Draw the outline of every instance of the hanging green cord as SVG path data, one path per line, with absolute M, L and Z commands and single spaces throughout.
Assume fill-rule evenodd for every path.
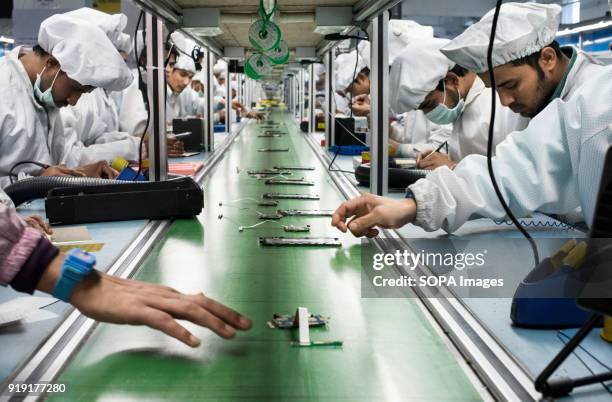
M 265 22 L 269 21 L 276 11 L 277 9 L 277 0 L 273 0 L 273 4 L 272 9 L 269 14 L 266 12 L 266 8 L 264 4 L 264 0 L 260 0 L 259 9 L 259 13 L 261 17 Z

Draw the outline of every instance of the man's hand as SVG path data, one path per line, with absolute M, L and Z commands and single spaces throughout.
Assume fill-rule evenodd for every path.
M 351 107 L 355 115 L 360 116 L 369 116 L 371 112 L 371 108 L 370 99 L 368 95 L 359 95 L 354 98 Z
M 359 197 L 355 198 L 344 203 L 335 211 L 332 217 L 332 225 L 345 233 L 348 229 L 357 237 L 363 236 L 374 237 L 379 234 L 376 226 L 389 229 L 398 228 L 415 220 L 416 212 L 416 204 L 413 199 L 399 200 L 395 200 L 373 195 L 368 193 L 364 193 Z
M 115 179 L 118 174 L 106 161 L 100 161 L 81 166 L 76 170 L 84 174 L 84 176 L 88 177 L 110 179 Z
M 448 166 L 452 170 L 458 164 L 449 159 L 449 157 L 445 154 L 431 151 L 427 151 L 418 154 L 416 159 L 417 167 L 421 169 L 432 170 L 437 168 L 441 166 Z
M 27 225 L 39 231 L 44 235 L 50 235 L 54 233 L 51 227 L 43 218 L 39 216 L 33 215 L 34 216 L 23 217 Z
M 54 165 L 42 171 L 41 176 L 51 176 L 74 177 L 82 177 L 86 175 L 78 170 L 68 168 L 62 165 Z
M 237 100 L 233 100 L 231 106 L 232 104 L 232 109 L 233 109 L 237 111 L 241 111 L 245 110 L 245 107 Z
M 187 320 L 210 329 L 221 337 L 229 339 L 235 336 L 236 330 L 248 330 L 252 324 L 250 320 L 231 309 L 201 293 L 190 295 L 183 294 L 169 287 L 114 277 L 94 270 L 90 275 L 76 286 L 70 300 L 71 304 L 85 315 L 99 321 L 120 324 L 145 325 L 163 332 L 192 347 L 197 347 L 201 341 L 175 320 Z M 40 290 L 50 293 L 55 285 L 65 257 L 60 254 L 52 262 L 45 271 L 37 287 Z

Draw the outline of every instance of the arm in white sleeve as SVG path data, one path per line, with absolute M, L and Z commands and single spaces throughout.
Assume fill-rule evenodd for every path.
M 514 132 L 496 148 L 496 156 L 491 160 L 500 190 L 509 207 L 517 217 L 523 217 L 537 210 L 553 213 L 566 213 L 577 208 L 576 183 L 566 137 L 562 124 L 562 113 L 559 102 L 554 102 L 532 120 L 527 129 L 521 132 Z M 441 228 L 448 232 L 454 231 L 470 219 L 481 217 L 500 219 L 506 215 L 495 193 L 488 173 L 486 157 L 479 155 L 470 155 L 461 161 L 452 171 L 446 167 L 439 168 L 430 173 L 427 177 L 410 186 L 417 204 L 417 212 L 415 224 L 431 231 Z

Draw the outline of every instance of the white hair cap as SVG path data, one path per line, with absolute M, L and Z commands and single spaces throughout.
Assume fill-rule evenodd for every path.
M 104 32 L 94 25 L 83 20 L 72 18 L 62 14 L 56 14 L 46 19 L 41 23 L 38 35 L 38 44 L 47 52 L 57 59 L 63 71 L 72 79 L 83 85 L 103 88 L 112 91 L 119 91 L 128 87 L 133 80 L 133 76 L 127 65 Z
M 432 39 L 415 42 L 405 48 L 392 64 L 389 80 L 390 84 L 390 105 L 394 112 L 398 114 L 418 109 L 420 105 L 428 94 L 436 88 L 440 80 L 446 77 L 447 73 L 456 65 L 440 52 L 440 48 L 448 43 L 447 39 L 430 38 Z
M 559 26 L 562 8 L 558 5 L 554 4 L 520 3 L 505 3 L 501 7 L 497 25 L 492 58 L 494 68 L 534 53 L 549 45 L 554 41 Z M 478 73 L 488 72 L 487 54 L 495 8 L 483 16 L 481 20 L 469 27 L 441 50 L 447 57 L 468 70 Z
M 109 14 L 87 7 L 82 8 L 65 13 L 64 15 L 91 23 L 102 30 L 107 36 L 118 50 L 128 53 L 131 51 L 132 47 L 130 36 L 123 32 L 127 24 L 127 16 L 123 14 Z
M 178 69 L 190 72 L 195 75 L 197 71 L 196 70 L 195 63 L 193 59 L 189 56 L 187 56 L 181 53 L 178 57 L 174 66 L 174 69 Z
M 363 68 L 367 67 L 365 59 L 359 55 L 358 51 L 354 50 L 350 52 L 338 55 L 334 63 L 334 83 L 337 90 L 345 91 L 352 82 L 356 79 L 358 74 Z

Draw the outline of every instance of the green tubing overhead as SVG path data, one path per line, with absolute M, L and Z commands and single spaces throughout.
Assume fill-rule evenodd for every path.
M 275 48 L 279 43 L 281 39 L 281 32 L 279 27 L 272 21 L 258 20 L 252 24 L 249 30 L 249 34 L 248 34 L 250 43 L 257 49 L 262 50 L 269 50 Z
M 281 40 L 278 46 L 269 51 L 265 53 L 270 59 L 272 63 L 278 65 L 287 63 L 289 59 L 289 55 L 290 55 L 288 46 L 285 41 Z

